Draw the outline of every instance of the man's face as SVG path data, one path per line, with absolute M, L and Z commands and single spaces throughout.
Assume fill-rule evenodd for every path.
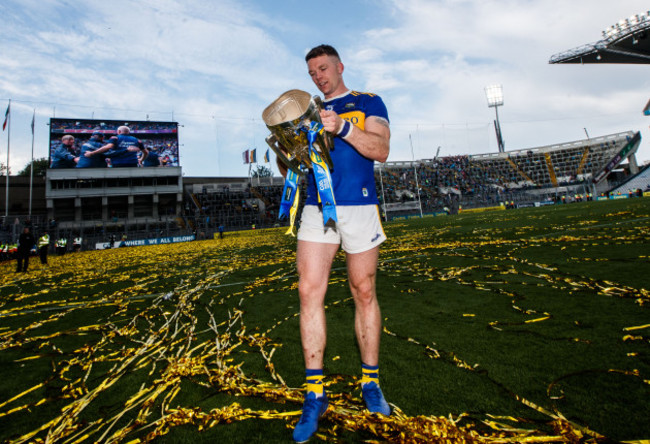
M 69 148 L 73 146 L 74 142 L 74 138 L 71 137 L 71 138 L 64 139 L 62 142 L 63 144 L 64 145 Z
M 313 58 L 308 61 L 308 71 L 313 81 L 320 91 L 324 94 L 325 98 L 331 97 L 339 93 L 338 89 L 342 86 L 342 79 L 343 65 L 338 61 L 336 57 L 326 55 L 322 55 L 317 57 Z

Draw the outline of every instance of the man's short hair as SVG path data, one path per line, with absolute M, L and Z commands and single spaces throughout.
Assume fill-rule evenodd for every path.
M 315 58 L 323 55 L 334 56 L 340 61 L 340 57 L 336 49 L 330 45 L 324 44 L 315 47 L 310 50 L 307 54 L 305 58 L 306 62 L 313 58 Z
M 62 142 L 68 140 L 72 139 L 73 140 L 74 140 L 74 136 L 67 134 L 69 135 L 64 135 L 61 139 Z
M 130 128 L 127 126 L 123 125 L 123 126 L 118 127 L 117 132 L 119 134 L 129 134 L 130 132 Z

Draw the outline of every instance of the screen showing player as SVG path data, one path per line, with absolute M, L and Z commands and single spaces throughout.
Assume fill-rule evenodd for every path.
M 49 167 L 54 169 L 63 168 L 107 168 L 130 167 L 142 168 L 163 167 L 179 167 L 178 132 L 178 122 L 135 121 L 59 118 L 51 118 L 50 123 L 50 136 Z

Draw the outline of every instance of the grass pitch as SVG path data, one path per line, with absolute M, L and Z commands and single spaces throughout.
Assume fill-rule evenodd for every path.
M 344 254 L 337 255 L 327 295 L 328 339 L 325 369 L 331 405 L 314 440 L 346 442 L 542 442 L 626 441 L 650 439 L 650 199 L 645 198 L 407 220 L 384 225 L 389 239 L 382 247 L 377 286 L 384 322 L 380 376 L 385 395 L 397 409 L 389 419 L 365 414 L 357 385 L 361 369 L 353 329 L 354 308 L 347 285 Z M 51 258 L 46 268 L 32 259 L 29 274 L 13 274 L 15 262 L 0 265 L 0 440 L 7 442 L 288 442 L 301 405 L 304 374 L 298 330 L 298 302 L 295 269 L 295 239 L 275 229 L 182 244 L 86 252 Z

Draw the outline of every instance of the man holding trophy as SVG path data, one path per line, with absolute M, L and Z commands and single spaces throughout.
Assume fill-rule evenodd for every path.
M 324 97 L 324 109 L 319 111 L 322 128 L 333 136 L 333 145 L 328 153 L 319 145 L 321 157 L 331 157 L 328 174 L 318 173 L 319 154 L 313 155 L 314 164 L 307 174 L 307 197 L 297 237 L 297 266 L 299 277 L 300 317 L 300 331 L 306 371 L 307 389 L 301 417 L 292 435 L 296 442 L 306 442 L 318 428 L 318 421 L 328 408 L 328 399 L 323 387 L 323 362 L 326 343 L 326 320 L 324 302 L 332 263 L 340 245 L 345 250 L 349 284 L 355 303 L 355 331 L 360 349 L 362 365 L 361 387 L 363 399 L 369 411 L 390 416 L 391 410 L 384 398 L 378 381 L 381 317 L 375 288 L 379 246 L 386 238 L 381 224 L 374 178 L 374 161 L 384 162 L 388 158 L 390 133 L 387 111 L 383 101 L 377 95 L 352 91 L 347 88 L 342 77 L 344 67 L 336 50 L 328 45 L 321 45 L 312 49 L 306 56 L 309 74 Z M 290 162 L 282 154 L 286 152 L 286 144 L 280 143 L 282 153 L 276 148 L 280 170 L 285 176 L 292 174 Z

